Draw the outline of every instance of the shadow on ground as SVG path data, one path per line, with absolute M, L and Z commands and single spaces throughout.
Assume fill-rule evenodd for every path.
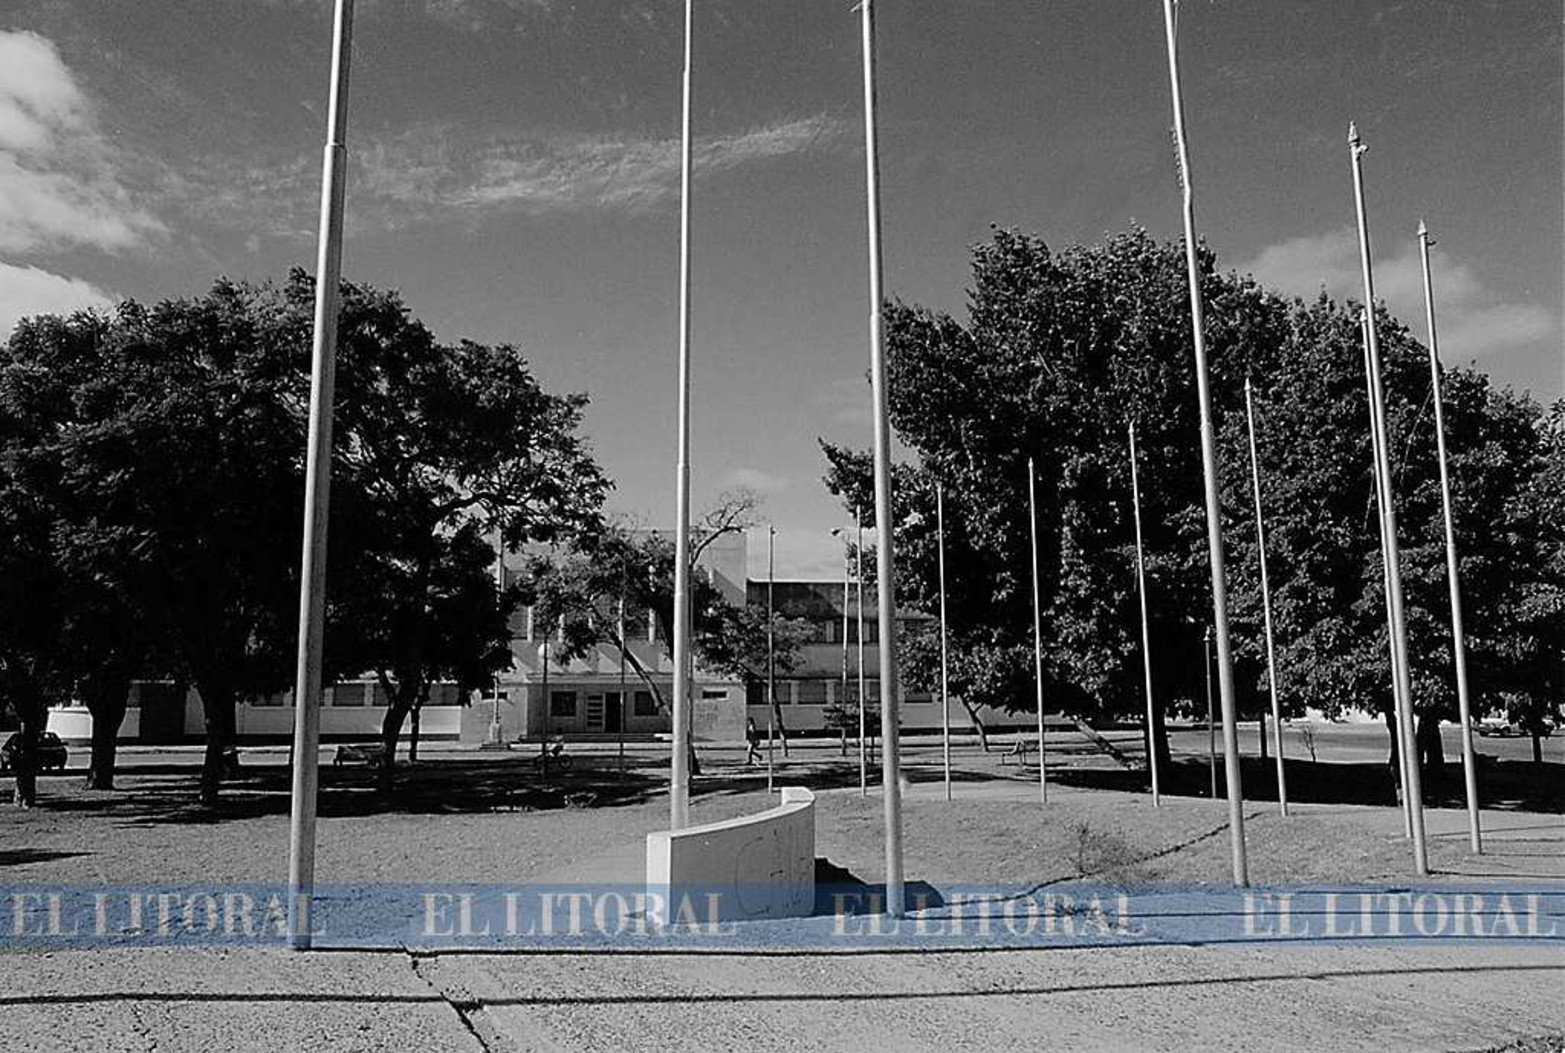
M 1320 762 L 1291 759 L 1284 762 L 1289 802 L 1388 806 L 1398 804 L 1397 787 L 1387 764 Z M 1477 781 L 1482 809 L 1565 813 L 1565 764 L 1554 762 L 1508 761 L 1481 756 Z M 1148 792 L 1148 775 L 1144 770 L 1053 768 L 1051 756 L 1050 781 L 1079 788 Z M 1211 795 L 1209 770 L 1206 760 L 1178 760 L 1160 774 L 1161 793 L 1172 796 L 1207 797 Z M 1425 771 L 1423 781 L 1425 807 L 1465 808 L 1463 773 L 1460 760 L 1446 763 L 1439 772 Z M 1241 770 L 1246 801 L 1276 800 L 1275 760 L 1245 756 Z M 1219 762 L 1218 778 L 1219 796 L 1223 791 L 1223 773 Z

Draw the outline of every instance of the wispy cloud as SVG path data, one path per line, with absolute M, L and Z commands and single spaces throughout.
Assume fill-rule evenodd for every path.
M 105 291 L 85 281 L 56 274 L 34 267 L 13 265 L 0 262 L 0 340 L 4 339 L 22 317 L 49 313 L 66 314 L 85 308 L 106 308 L 112 305 L 113 297 Z
M 378 145 L 361 156 L 365 191 L 415 206 L 473 211 L 501 208 L 530 212 L 603 210 L 642 214 L 659 210 L 677 201 L 680 159 L 678 140 L 620 136 L 560 136 L 494 141 L 479 149 L 470 161 L 458 162 L 445 134 L 427 131 L 396 142 Z M 692 170 L 702 178 L 778 157 L 807 152 L 832 142 L 844 131 L 840 122 L 823 114 L 766 125 L 737 134 L 699 140 L 693 147 Z
M 1447 360 L 1458 360 L 1532 345 L 1556 335 L 1559 323 L 1550 311 L 1537 305 L 1508 302 L 1487 286 L 1470 266 L 1437 249 L 1432 264 L 1441 352 Z M 1337 298 L 1363 298 L 1356 232 L 1350 227 L 1323 234 L 1292 238 L 1266 248 L 1252 260 L 1238 265 L 1239 273 L 1250 273 L 1264 285 L 1280 292 L 1310 299 L 1323 289 Z M 1410 239 L 1397 254 L 1374 259 L 1376 293 L 1392 312 L 1422 337 L 1424 312 L 1422 271 L 1416 242 Z
M 635 215 L 655 213 L 675 206 L 679 190 L 679 141 L 629 135 L 534 134 L 500 133 L 477 139 L 453 125 L 423 124 L 394 137 L 355 142 L 350 148 L 349 218 L 356 226 L 391 229 L 426 220 L 481 219 L 506 212 L 533 215 L 602 212 Z M 209 222 L 265 234 L 307 237 L 314 232 L 320 162 L 312 155 L 238 161 L 216 156 L 184 173 L 169 173 L 163 182 L 169 197 Z M 828 148 L 842 136 L 846 126 L 831 116 L 820 114 L 777 122 L 734 134 L 698 140 L 693 146 L 693 171 L 698 181 L 777 158 Z
M 135 203 L 117 175 L 117 155 L 98 131 L 91 104 L 49 40 L 32 33 L 0 31 L 0 250 L 17 252 L 88 246 L 108 251 L 123 250 L 164 229 L 160 221 Z

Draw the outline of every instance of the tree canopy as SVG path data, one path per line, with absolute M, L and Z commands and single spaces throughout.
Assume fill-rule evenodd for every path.
M 1202 633 L 1212 617 L 1183 243 L 1160 243 L 1140 229 L 1055 252 L 1037 237 L 998 229 L 974 251 L 966 320 L 895 300 L 884 306 L 892 426 L 917 460 L 897 466 L 893 494 L 899 603 L 936 610 L 935 484 L 944 487 L 953 691 L 968 701 L 1032 709 L 1032 625 L 1027 486 L 1028 458 L 1036 467 L 1046 705 L 1080 713 L 1138 713 L 1141 671 L 1127 427 L 1137 425 L 1156 696 L 1167 706 L 1195 699 L 1202 677 Z M 1276 296 L 1250 278 L 1221 272 L 1203 247 L 1201 265 L 1241 709 L 1258 714 L 1268 704 L 1243 389 L 1247 377 L 1253 385 L 1283 712 L 1379 710 L 1390 704 L 1385 614 L 1357 304 Z M 1561 416 L 1469 369 L 1446 369 L 1443 388 L 1474 689 L 1483 708 L 1559 697 L 1560 661 L 1544 641 L 1562 639 L 1559 498 Z M 1426 715 L 1454 712 L 1443 536 L 1426 350 L 1377 304 L 1417 703 Z M 862 452 L 825 444 L 828 486 L 850 507 L 872 510 L 869 458 Z M 933 642 L 914 639 L 908 647 L 909 672 L 931 683 Z
M 295 649 L 313 281 L 299 270 L 280 283 L 217 282 L 205 295 L 147 306 L 128 300 L 111 313 L 24 319 L 0 353 L 0 548 L 9 567 L 0 640 L 5 699 L 23 717 L 75 691 L 104 702 L 106 785 L 112 780 L 112 746 L 130 677 L 170 676 L 195 684 L 205 709 L 207 747 L 202 797 L 215 797 L 233 736 L 235 701 L 287 688 Z M 370 673 L 388 686 L 390 743 L 436 679 L 476 687 L 509 661 L 506 619 L 515 598 L 494 588 L 489 531 L 500 530 L 509 546 L 594 531 L 607 484 L 578 430 L 586 397 L 545 392 L 515 347 L 438 343 L 394 293 L 344 282 L 341 303 L 328 584 L 327 679 Z

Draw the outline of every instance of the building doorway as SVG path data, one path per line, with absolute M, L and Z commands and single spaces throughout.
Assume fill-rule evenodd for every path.
M 618 692 L 606 692 L 604 697 L 603 728 L 606 733 L 616 734 L 622 731 L 622 694 Z

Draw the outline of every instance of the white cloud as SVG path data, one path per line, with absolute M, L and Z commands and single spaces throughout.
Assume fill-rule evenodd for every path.
M 59 275 L 33 267 L 15 266 L 0 262 L 0 341 L 7 337 L 20 318 L 47 313 L 66 314 L 81 308 L 106 308 L 113 305 L 113 296 L 88 282 Z
M 113 251 L 137 244 L 146 235 L 164 229 L 154 217 L 134 205 L 115 174 L 114 151 L 97 131 L 90 105 L 51 42 L 33 33 L 0 31 L 0 250 L 25 251 L 82 245 Z
M 1444 255 L 1438 247 L 1431 262 L 1441 352 L 1446 361 L 1456 361 L 1539 343 L 1557 333 L 1557 320 L 1548 310 L 1536 305 L 1504 302 L 1468 265 Z M 1253 274 L 1264 286 L 1282 293 L 1311 299 L 1324 287 L 1333 297 L 1362 299 L 1362 281 L 1356 232 L 1350 227 L 1325 234 L 1293 238 L 1265 248 L 1254 260 L 1238 265 L 1238 272 Z M 1375 294 L 1421 339 L 1426 338 L 1422 270 L 1416 241 L 1410 239 L 1396 255 L 1377 254 L 1374 260 Z

